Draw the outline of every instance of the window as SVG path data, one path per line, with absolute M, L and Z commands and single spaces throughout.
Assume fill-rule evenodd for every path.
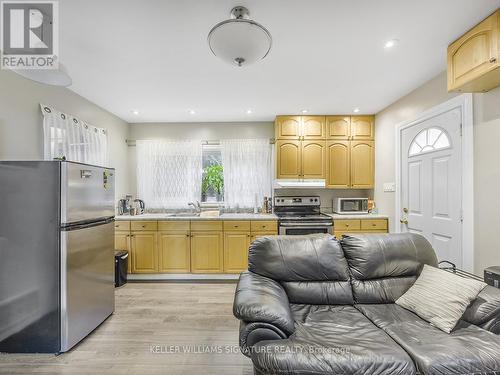
M 44 156 L 45 160 L 51 160 L 55 158 L 64 158 L 68 160 L 103 166 L 107 166 L 107 137 L 105 129 L 95 127 L 73 116 L 63 113 L 45 105 L 41 104 L 41 108 L 43 115 L 44 141 Z
M 214 203 L 221 203 L 224 199 L 224 179 L 222 162 L 221 147 L 218 145 L 202 145 L 202 164 L 203 168 L 201 192 L 201 202 Z
M 429 128 L 423 130 L 415 137 L 410 146 L 409 151 L 409 156 L 414 156 L 416 155 L 430 152 L 448 148 L 451 146 L 449 138 L 445 131 L 441 129 L 437 128 Z

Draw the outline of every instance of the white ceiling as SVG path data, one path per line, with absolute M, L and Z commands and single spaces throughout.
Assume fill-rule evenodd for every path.
M 61 0 L 60 4 L 61 36 L 60 55 L 74 81 L 71 89 L 129 122 L 263 121 L 273 120 L 276 114 L 298 113 L 306 108 L 311 113 L 351 113 L 354 107 L 360 107 L 360 113 L 375 113 L 436 75 L 446 68 L 446 47 L 453 40 L 500 6 L 500 0 L 267 0 Z M 267 58 L 257 64 L 242 68 L 228 65 L 211 54 L 207 44 L 207 34 L 214 24 L 229 17 L 229 10 L 236 5 L 243 5 L 249 8 L 252 18 L 266 27 L 273 35 L 273 47 Z M 400 39 L 399 45 L 391 50 L 383 49 L 384 42 L 393 38 Z M 136 109 L 141 112 L 137 116 L 131 113 Z M 188 112 L 192 109 L 197 112 L 193 115 Z M 254 112 L 249 116 L 246 109 Z

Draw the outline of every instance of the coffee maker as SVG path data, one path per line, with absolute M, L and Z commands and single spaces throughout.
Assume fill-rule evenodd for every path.
M 125 199 L 120 199 L 118 202 L 118 214 L 121 215 L 130 215 L 132 207 L 132 196 L 130 195 L 126 195 Z

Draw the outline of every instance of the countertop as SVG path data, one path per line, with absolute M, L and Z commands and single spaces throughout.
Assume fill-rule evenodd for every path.
M 378 214 L 337 214 L 334 213 L 330 214 L 326 214 L 331 217 L 335 220 L 353 220 L 358 219 L 362 220 L 369 219 L 388 219 L 388 215 Z
M 139 220 L 166 220 L 189 221 L 197 221 L 232 220 L 250 220 L 259 221 L 272 220 L 276 220 L 279 218 L 273 214 L 264 214 L 242 213 L 224 213 L 219 216 L 215 217 L 184 216 L 174 216 L 174 214 L 170 214 L 160 213 L 156 214 L 146 213 L 146 214 L 130 216 L 131 215 L 117 215 L 114 220 L 120 221 L 124 221 L 131 220 L 135 221 Z

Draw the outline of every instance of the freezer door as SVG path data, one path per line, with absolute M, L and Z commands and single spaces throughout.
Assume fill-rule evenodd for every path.
M 110 169 L 78 163 L 68 162 L 63 162 L 61 165 L 61 222 L 63 226 L 73 223 L 90 221 L 101 218 L 111 217 L 115 215 L 114 202 L 114 169 Z
M 96 223 L 67 228 L 61 232 L 61 352 L 67 351 L 85 337 L 107 318 L 114 310 L 114 221 L 109 219 L 107 223 Z

